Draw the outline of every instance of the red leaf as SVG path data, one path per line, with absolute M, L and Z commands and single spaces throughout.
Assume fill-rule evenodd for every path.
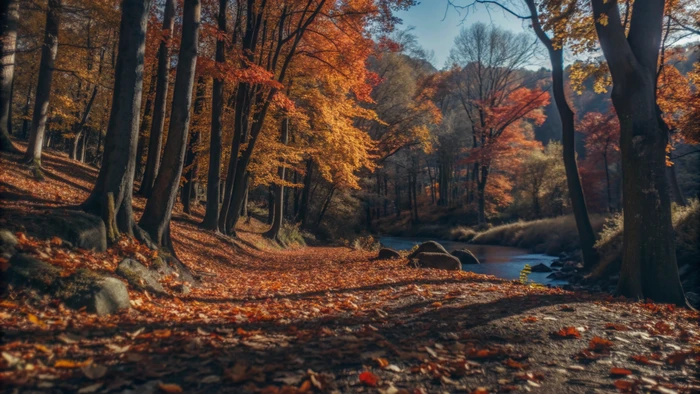
M 610 375 L 617 376 L 627 376 L 632 374 L 632 371 L 628 369 L 622 368 L 613 367 L 610 371 Z
M 363 371 L 359 376 L 359 380 L 366 385 L 371 387 L 375 387 L 378 383 L 379 379 L 376 375 L 371 372 L 367 371 Z
M 576 328 L 574 327 L 564 327 L 558 331 L 551 334 L 554 338 L 567 339 L 580 338 L 580 334 Z

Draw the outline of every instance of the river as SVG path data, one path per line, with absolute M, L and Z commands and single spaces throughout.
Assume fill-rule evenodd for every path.
M 540 254 L 533 254 L 524 249 L 512 247 L 485 245 L 478 245 L 452 241 L 434 240 L 445 247 L 448 252 L 465 248 L 471 251 L 479 260 L 482 264 L 470 264 L 461 266 L 463 270 L 482 274 L 494 275 L 499 278 L 508 279 L 518 279 L 521 271 L 525 264 L 535 265 L 540 263 L 544 263 L 549 266 L 556 257 Z M 431 240 L 426 238 L 382 237 L 379 240 L 382 246 L 398 250 L 409 250 L 417 244 Z M 569 283 L 561 280 L 555 280 L 547 278 L 550 273 L 533 272 L 529 275 L 529 279 L 537 283 L 556 286 Z

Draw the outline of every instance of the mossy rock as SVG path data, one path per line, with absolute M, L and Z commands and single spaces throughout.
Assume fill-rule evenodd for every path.
M 75 273 L 61 282 L 61 286 L 56 292 L 56 296 L 64 300 L 67 306 L 76 309 L 86 308 L 87 312 L 91 313 L 95 313 L 101 316 L 115 313 L 121 310 L 130 308 L 130 301 L 126 285 L 121 281 L 115 278 L 107 276 L 102 276 L 94 272 L 87 270 L 80 270 Z
M 32 287 L 42 292 L 50 292 L 54 291 L 60 278 L 60 270 L 50 264 L 23 253 L 17 253 L 10 259 L 8 270 L 2 274 L 2 281 L 4 285 Z
M 126 258 L 120 262 L 116 271 L 119 275 L 125 278 L 132 287 L 139 290 L 143 290 L 158 294 L 166 294 L 165 290 L 159 281 L 160 275 L 158 269 L 150 269 L 135 260 Z M 159 260 L 158 267 L 162 270 L 164 269 L 162 265 L 167 266 L 159 256 L 156 260 Z

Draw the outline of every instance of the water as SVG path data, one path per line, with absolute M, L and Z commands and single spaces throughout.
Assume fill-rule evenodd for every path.
M 556 257 L 540 254 L 533 254 L 524 249 L 512 247 L 484 245 L 477 245 L 460 242 L 435 240 L 445 247 L 448 252 L 465 248 L 471 251 L 479 260 L 482 264 L 470 264 L 461 266 L 463 270 L 482 274 L 494 275 L 499 278 L 508 279 L 518 279 L 521 271 L 525 264 L 534 265 L 543 263 L 549 266 Z M 382 246 L 398 250 L 409 250 L 417 244 L 431 240 L 426 238 L 382 237 L 379 240 Z M 551 273 L 542 273 L 534 272 L 529 275 L 529 279 L 537 283 L 553 285 L 562 285 L 568 283 L 565 281 L 546 278 Z

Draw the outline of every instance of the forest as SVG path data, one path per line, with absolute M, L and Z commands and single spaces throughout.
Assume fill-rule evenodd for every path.
M 266 393 L 464 393 L 549 392 L 700 393 L 700 4 L 687 0 L 0 0 L 0 387 L 8 392 L 147 393 L 217 392 Z M 458 18 L 445 42 L 432 42 L 402 18 L 420 19 L 426 5 L 438 9 L 443 22 L 426 22 L 436 30 Z

